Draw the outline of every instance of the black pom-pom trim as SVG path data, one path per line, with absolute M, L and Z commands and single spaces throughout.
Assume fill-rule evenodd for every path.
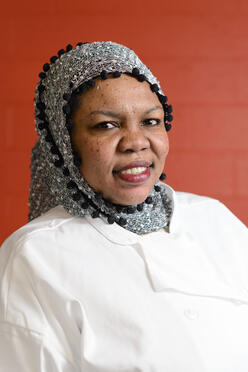
M 172 105 L 168 105 L 167 110 L 167 111 L 169 114 L 173 112 L 173 108 Z
M 82 84 L 77 88 L 76 93 L 84 93 L 87 89 L 87 87 L 88 89 L 87 84 L 83 83 L 85 84 Z
M 44 73 L 45 72 L 47 72 L 50 68 L 50 67 L 49 63 L 45 63 L 43 66 Z
M 171 130 L 172 126 L 171 124 L 167 124 L 166 122 L 165 127 L 165 128 L 167 132 Z
M 122 226 L 126 225 L 127 221 L 125 218 L 121 217 L 120 218 L 118 222 L 120 226 Z
M 158 96 L 159 100 L 161 103 L 162 104 L 166 104 L 167 100 L 168 100 L 167 96 L 161 95 L 159 94 Z
M 45 72 L 40 72 L 39 75 L 40 79 L 42 79 L 46 78 L 46 76 Z
M 66 52 L 68 52 L 72 50 L 73 48 L 74 47 L 70 44 L 69 43 L 66 47 Z
M 79 201 L 80 200 L 82 195 L 80 194 L 82 193 L 78 192 L 72 195 L 72 199 L 75 201 Z
M 166 179 L 167 177 L 165 173 L 163 173 L 161 174 L 159 179 L 162 181 Z
M 64 114 L 69 115 L 71 110 L 71 108 L 69 104 L 67 104 L 63 106 L 63 110 Z
M 81 205 L 81 206 L 83 209 L 87 209 L 89 206 L 90 205 L 86 202 L 83 202 Z
M 83 42 L 79 42 L 75 45 L 78 46 L 80 46 L 84 44 Z
M 116 78 L 120 77 L 121 75 L 122 74 L 118 71 L 114 71 L 112 74 L 113 77 Z
M 135 67 L 134 69 L 133 67 L 132 74 L 133 76 L 137 77 L 139 74 L 139 69 Z
M 71 97 L 70 94 L 66 93 L 63 94 L 63 99 L 68 102 L 69 102 Z
M 108 79 L 108 74 L 106 70 L 102 70 L 104 71 L 101 71 L 100 76 L 102 80 L 104 80 Z
M 36 117 L 42 120 L 45 120 L 46 119 L 46 115 L 45 112 L 41 111 Z
M 53 141 L 53 139 L 50 133 L 48 133 L 45 138 L 45 141 L 49 143 L 52 143 Z
M 121 213 L 123 210 L 123 206 L 118 205 L 117 207 L 116 205 L 116 209 L 118 213 Z
M 55 155 L 57 154 L 58 156 L 59 152 L 59 151 L 55 145 L 54 144 L 51 148 L 51 153 Z
M 141 74 L 140 73 L 137 77 L 137 80 L 141 82 L 144 82 L 146 79 L 145 75 Z
M 92 213 L 92 218 L 98 218 L 100 214 L 101 213 L 97 210 Z
M 52 64 L 56 62 L 55 61 L 59 58 L 56 56 L 52 56 L 50 59 L 50 61 Z
M 145 201 L 146 204 L 152 204 L 152 200 L 153 201 L 151 196 L 148 196 Z
M 129 214 L 133 214 L 135 211 L 135 207 L 131 206 L 128 206 L 127 209 L 127 213 Z
M 141 204 L 138 204 L 136 208 L 137 208 L 138 211 L 142 211 L 144 206 L 142 202 Z
M 74 156 L 74 160 L 73 161 L 75 166 L 78 167 L 80 166 L 82 161 L 81 160 L 78 156 Z
M 60 49 L 57 54 L 58 54 L 59 57 L 63 55 L 65 52 L 65 50 L 64 49 Z
M 170 113 L 167 118 L 168 123 L 169 122 L 172 122 L 173 121 L 173 117 Z
M 66 124 L 67 129 L 70 134 L 74 125 L 74 123 L 71 118 L 68 118 Z
M 63 165 L 63 160 L 61 159 L 57 159 L 59 160 L 55 160 L 54 165 L 59 168 L 60 167 Z
M 112 203 L 106 200 L 105 199 L 105 204 L 107 208 L 112 208 Z
M 154 188 L 155 191 L 158 192 L 161 190 L 161 187 L 157 185 L 155 185 Z
M 150 87 L 153 93 L 154 92 L 158 92 L 159 90 L 159 88 L 157 84 L 152 84 Z
M 70 174 L 70 173 L 68 168 L 64 168 L 63 171 L 64 176 L 69 176 Z
M 112 216 L 108 216 L 107 220 L 109 224 L 113 224 L 115 221 L 114 217 Z
M 95 197 L 98 201 L 99 200 L 102 198 L 102 194 L 97 192 L 95 193 Z
M 38 128 L 41 130 L 46 129 L 47 128 L 47 124 L 45 122 L 41 122 L 38 124 Z
M 39 85 L 38 87 L 38 91 L 41 93 L 45 91 L 45 86 L 43 85 Z
M 43 102 L 39 101 L 39 103 L 38 101 L 36 105 L 39 110 L 44 110 L 45 108 L 45 104 Z
M 95 82 L 92 78 L 92 80 L 87 81 L 86 85 L 88 86 L 86 87 L 94 87 L 95 86 Z

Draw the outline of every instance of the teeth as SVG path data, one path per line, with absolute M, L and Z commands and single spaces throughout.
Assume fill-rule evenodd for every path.
M 130 168 L 119 173 L 124 174 L 139 174 L 145 171 L 146 169 L 146 167 L 133 167 L 135 168 Z

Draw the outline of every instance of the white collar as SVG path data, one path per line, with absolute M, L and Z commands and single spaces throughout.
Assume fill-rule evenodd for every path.
M 87 222 L 95 228 L 99 232 L 109 240 L 113 242 L 121 245 L 125 245 L 134 244 L 139 241 L 139 235 L 132 232 L 123 228 L 116 223 L 111 225 L 99 218 L 94 219 L 89 216 L 85 216 Z M 169 233 L 174 233 L 180 229 L 180 225 L 177 199 L 175 191 L 169 186 L 166 183 L 166 192 L 168 196 L 172 203 L 171 205 L 172 211 L 170 223 L 169 228 Z
M 232 267 L 232 262 L 226 265 L 225 260 L 220 257 L 215 257 L 216 261 L 222 270 L 216 270 L 215 266 L 210 263 L 206 252 L 199 246 L 194 243 L 194 238 L 181 221 L 179 204 L 176 193 L 170 186 L 166 185 L 166 191 L 168 196 L 172 202 L 172 214 L 169 228 L 169 232 L 152 232 L 141 236 L 123 228 L 115 223 L 111 225 L 107 224 L 100 218 L 94 219 L 90 217 L 86 217 L 87 221 L 99 232 L 110 241 L 122 245 L 134 245 L 139 255 L 143 258 L 146 263 L 153 289 L 158 292 L 169 290 L 197 296 L 221 298 L 232 301 L 236 301 L 248 304 L 248 298 L 247 293 L 243 290 L 242 285 L 238 285 L 230 279 L 230 283 L 226 283 L 226 277 L 229 277 L 228 272 Z M 179 256 L 182 263 L 179 268 Z M 165 252 L 168 248 L 169 252 Z

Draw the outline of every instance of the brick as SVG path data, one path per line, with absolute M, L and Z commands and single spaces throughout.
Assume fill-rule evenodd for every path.
M 213 196 L 217 195 L 230 196 L 233 192 L 233 162 L 234 162 L 232 154 L 227 152 L 211 153 L 183 151 L 171 151 L 166 161 L 165 171 L 166 171 L 168 178 L 168 183 L 177 190 L 191 192 L 204 195 L 209 195 Z
M 234 173 L 236 177 L 235 178 L 235 190 L 238 196 L 246 196 L 248 199 L 248 151 L 238 154 L 235 159 L 235 169 Z M 246 209 L 247 209 L 248 205 L 248 203 L 247 202 Z M 248 215 L 248 211 L 247 211 L 247 215 Z
M 41 63 L 33 60 L 28 61 L 20 59 L 18 61 L 14 59 L 9 61 L 6 57 L 1 60 L 1 67 L 6 73 L 1 75 L 1 84 L 3 88 L 0 92 L 1 104 L 8 103 L 29 104 L 32 110 L 35 88 L 36 85 L 39 80 L 38 75 L 41 70 Z
M 7 152 L 12 151 L 22 151 L 30 153 L 31 148 L 34 144 L 37 137 L 35 130 L 34 120 L 33 105 L 32 103 L 24 105 L 20 105 L 11 103 L 13 104 L 0 105 L 1 114 L 2 132 L 0 138 L 0 142 L 1 148 Z
M 1 201 L 1 205 L 2 215 L 0 219 L 1 224 L 0 237 L 0 246 L 4 240 L 12 233 L 19 228 L 28 222 L 28 211 L 27 198 L 19 197 L 15 195 L 6 195 Z
M 1 203 L 4 207 L 1 218 L 1 226 L 4 235 L 25 222 L 26 204 L 29 181 L 29 150 L 35 137 L 33 129 L 33 105 L 34 89 L 43 64 L 60 49 L 70 43 L 74 44 L 79 41 L 111 40 L 125 44 L 135 50 L 144 61 L 159 78 L 171 104 L 175 106 L 175 121 L 173 131 L 169 133 L 171 149 L 166 168 L 168 180 L 175 188 L 212 196 L 228 202 L 237 214 L 247 221 L 247 131 L 246 121 L 248 106 L 248 78 L 247 71 L 248 49 L 247 26 L 248 4 L 246 0 L 227 1 L 205 0 L 177 0 L 169 2 L 160 0 L 155 5 L 151 2 L 127 0 L 124 7 L 120 9 L 114 0 L 102 2 L 84 2 L 80 0 L 69 2 L 55 0 L 46 4 L 39 2 L 34 5 L 30 0 L 19 2 L 2 4 L 0 30 L 2 38 L 1 63 L 0 118 L 2 127 L 0 139 L 1 157 L 1 167 L 4 177 L 1 183 Z
M 190 15 L 194 14 L 205 15 L 211 15 L 215 14 L 220 16 L 227 15 L 233 16 L 238 15 L 244 15 L 248 13 L 248 8 L 246 0 L 228 1 L 219 1 L 217 5 L 215 0 L 202 1 L 192 0 L 184 1 L 186 0 L 178 0 L 171 2 L 166 2 L 163 0 L 156 1 L 155 5 L 151 2 L 145 2 L 141 0 L 136 0 L 135 3 L 131 0 L 126 0 L 125 5 L 121 9 L 121 13 L 126 16 L 135 13 L 141 16 L 176 14 Z M 104 2 L 90 3 L 86 3 L 79 0 L 74 0 L 72 3 L 70 2 L 55 0 L 49 3 L 37 3 L 35 8 L 31 0 L 26 0 L 21 3 L 17 2 L 14 7 L 11 8 L 11 14 L 18 15 L 23 14 L 34 15 L 40 15 L 45 16 L 49 14 L 56 15 L 64 14 L 83 13 L 84 15 L 95 14 L 107 15 L 108 14 L 113 14 L 117 15 L 119 12 L 119 8 L 115 0 L 109 0 Z M 9 4 L 7 3 L 2 6 L 1 12 L 3 15 L 9 11 Z
M 191 123 L 195 123 L 194 118 L 192 121 L 192 116 L 194 116 L 194 105 L 187 106 L 178 104 L 179 105 L 173 105 L 174 109 L 173 115 L 174 119 L 172 123 L 172 128 L 168 135 L 169 139 L 170 147 L 172 151 L 177 150 L 190 150 L 194 149 L 194 145 L 195 125 Z
M 108 7 L 103 1 L 102 12 L 100 3 L 96 8 L 86 6 L 83 2 L 77 3 L 77 7 L 72 11 L 71 3 L 59 2 L 53 10 L 30 16 L 28 12 L 15 15 L 10 19 L 2 20 L 6 23 L 2 26 L 2 30 L 6 35 L 4 41 L 9 42 L 8 32 L 11 36 L 12 56 L 17 55 L 22 58 L 32 55 L 36 59 L 47 56 L 47 59 L 59 49 L 65 46 L 67 42 L 85 41 L 102 40 L 111 40 L 121 42 L 133 48 L 143 57 L 147 56 L 151 58 L 178 58 L 184 60 L 188 58 L 205 59 L 209 61 L 216 58 L 223 59 L 215 62 L 223 63 L 227 60 L 248 56 L 247 42 L 245 37 L 247 25 L 246 21 L 247 17 L 243 15 L 222 16 L 220 21 L 220 17 L 214 14 L 207 16 L 200 12 L 186 15 L 182 12 L 172 10 L 171 14 L 166 9 L 163 14 L 163 8 L 151 6 L 145 11 L 144 2 L 140 8 L 136 5 L 139 15 L 138 20 L 136 10 L 132 11 L 127 7 L 122 8 L 121 13 L 116 11 L 116 6 Z M 125 8 L 128 21 L 124 26 Z M 30 39 L 30 30 L 35 37 Z M 8 55 L 10 54 L 4 49 L 2 53 Z M 28 43 L 18 41 L 28 40 Z
M 240 104 L 247 105 L 248 87 L 248 75 L 243 73 L 247 65 L 246 59 L 241 62 L 230 61 L 198 60 L 194 58 L 182 59 L 176 58 L 171 61 L 169 60 L 165 61 L 160 60 L 160 64 L 156 65 L 157 76 L 159 76 L 163 87 L 169 84 L 169 88 L 168 93 L 169 97 L 173 96 L 178 102 L 190 104 L 194 103 L 199 104 L 230 104 L 228 105 Z
M 239 218 L 247 227 L 248 225 L 248 216 L 247 209 L 248 201 L 248 197 L 239 197 L 235 196 L 231 198 L 225 197 L 221 197 L 221 201 L 231 210 L 231 212 L 235 214 L 237 218 Z
M 173 144 L 176 149 L 209 149 L 213 150 L 217 149 L 236 150 L 244 150 L 248 151 L 248 127 L 247 123 L 248 111 L 248 106 L 236 105 L 228 106 L 230 105 L 213 105 L 209 104 L 201 105 L 183 105 L 179 103 L 173 107 L 175 108 L 173 131 L 169 132 L 171 133 L 175 132 L 175 138 L 173 138 Z
M 4 175 L 1 180 L 1 197 L 5 198 L 6 194 L 7 195 L 13 194 L 13 197 L 17 196 L 22 197 L 28 194 L 28 189 L 30 181 L 29 168 L 30 159 L 30 154 L 26 152 L 18 152 L 10 151 L 9 153 L 5 152 L 1 158 L 0 162 L 0 166 L 2 174 Z
M 136 47 L 146 56 L 153 58 L 162 58 L 166 57 L 169 61 L 173 58 L 181 58 L 182 62 L 187 62 L 188 58 L 194 58 L 198 60 L 205 59 L 207 63 L 215 59 L 215 63 L 224 63 L 228 60 L 231 61 L 242 58 L 247 58 L 248 54 L 247 47 L 247 39 L 243 36 L 247 34 L 247 17 L 244 15 L 220 16 L 213 14 L 207 15 L 207 12 L 202 14 L 193 13 L 186 15 L 180 12 L 173 14 L 161 14 L 156 17 L 156 31 L 158 35 L 163 35 L 163 45 L 161 48 L 161 37 L 154 38 L 153 32 L 147 33 L 145 39 L 136 33 L 140 40 Z M 152 20 L 147 18 L 142 20 L 145 28 L 151 26 L 155 26 Z M 131 15 L 128 20 L 131 29 L 133 26 L 133 20 Z M 132 38 L 133 42 L 137 39 Z

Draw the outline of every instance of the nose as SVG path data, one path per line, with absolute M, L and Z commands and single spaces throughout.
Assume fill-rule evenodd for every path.
M 120 152 L 137 152 L 145 150 L 149 148 L 150 148 L 150 142 L 148 138 L 146 137 L 144 132 L 141 127 L 140 127 L 133 129 L 127 128 L 122 134 L 118 147 Z

